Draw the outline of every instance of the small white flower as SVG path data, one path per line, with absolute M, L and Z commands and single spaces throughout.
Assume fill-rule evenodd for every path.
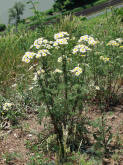
M 82 72 L 82 68 L 78 67 L 73 68 L 75 69 L 69 70 L 77 76 L 79 76 Z
M 5 104 L 4 102 L 3 109 L 4 110 L 9 110 L 12 106 L 13 105 L 15 104 L 6 102 Z
M 100 87 L 99 86 L 95 86 L 96 91 L 97 90 L 100 90 Z
M 54 73 L 62 73 L 62 70 L 56 69 L 55 69 Z
M 38 80 L 38 76 L 37 73 L 34 73 L 35 75 L 33 79 L 33 81 L 37 81 Z
M 34 88 L 34 87 L 33 86 L 28 89 L 31 90 Z
M 123 39 L 121 38 L 117 38 L 116 41 L 121 44 L 123 41 Z
M 12 86 L 13 88 L 17 86 L 17 84 L 13 84 Z
M 63 62 L 62 61 L 62 57 L 59 57 L 58 60 L 59 63 Z

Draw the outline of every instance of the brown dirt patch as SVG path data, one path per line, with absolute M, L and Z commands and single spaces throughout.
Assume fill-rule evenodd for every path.
M 18 165 L 26 165 L 29 159 L 29 152 L 25 145 L 25 142 L 30 139 L 34 139 L 38 137 L 36 136 L 44 127 L 37 122 L 37 117 L 36 119 L 35 115 L 31 115 L 28 119 L 21 122 L 20 126 L 21 128 L 6 130 L 1 130 L 0 133 L 0 165 L 5 165 L 7 160 L 8 160 L 9 163 L 7 164 Z M 12 156 L 11 157 L 9 161 L 9 159 L 10 155 L 14 155 Z

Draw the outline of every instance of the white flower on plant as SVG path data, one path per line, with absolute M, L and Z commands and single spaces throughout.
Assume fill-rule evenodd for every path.
M 37 38 L 37 42 L 40 46 L 43 42 L 43 38 L 39 38 L 38 40 Z
M 41 57 L 41 54 L 36 54 L 36 57 L 37 59 Z
M 13 88 L 17 86 L 16 82 L 15 84 L 12 85 Z
M 121 38 L 117 38 L 116 41 L 121 44 L 123 41 L 123 39 Z
M 61 32 L 56 34 L 55 33 L 54 38 L 55 40 L 63 38 L 67 37 L 65 38 L 69 39 L 68 35 L 69 36 L 70 35 L 66 32 Z
M 40 68 L 37 72 L 38 75 L 40 75 L 40 74 L 45 72 L 44 69 Z
M 15 105 L 12 103 L 6 102 L 5 104 L 4 102 L 3 109 L 3 110 L 7 110 L 11 109 L 12 105 Z
M 44 47 L 48 49 L 50 49 L 54 47 L 48 44 L 47 43 Z
M 77 76 L 79 76 L 82 72 L 82 68 L 78 67 L 73 68 L 75 69 L 69 70 Z
M 29 63 L 30 61 L 30 59 L 26 58 L 28 57 L 23 56 L 22 61 L 26 63 Z
M 62 73 L 62 70 L 56 69 L 55 70 L 53 73 Z
M 83 41 L 88 43 L 88 44 L 93 46 L 97 44 L 98 42 L 99 44 L 99 41 L 94 39 L 94 38 L 88 35 L 84 35 L 83 37 L 82 35 L 78 41 L 79 42 L 83 42 Z
M 119 46 L 119 43 L 114 40 L 112 40 L 108 42 L 107 46 Z
M 58 60 L 59 63 L 63 62 L 62 61 L 62 57 L 59 57 Z
M 34 73 L 35 77 L 34 75 L 33 81 L 37 81 L 38 79 L 38 74 L 36 73 Z
M 73 50 L 73 54 L 75 54 L 80 50 L 78 48 L 74 48 Z
M 53 44 L 54 47 L 58 46 L 58 44 L 59 43 L 55 42 Z
M 40 49 L 42 47 L 39 45 L 34 46 L 37 48 L 35 49 Z
M 53 43 L 53 41 L 48 42 L 52 45 Z
M 58 39 L 57 38 L 56 43 L 58 43 L 58 45 L 63 45 L 68 44 L 68 42 L 66 38 L 61 38 L 63 39 Z
M 34 52 L 26 52 L 22 58 L 22 61 L 28 63 L 30 62 L 30 59 L 34 59 L 32 58 L 36 55 L 35 54 Z
M 46 56 L 50 54 L 50 52 L 46 49 L 41 49 L 43 50 L 39 50 L 38 53 L 37 55 L 36 53 L 36 58 L 40 58 L 42 56 Z
M 48 41 L 47 39 L 41 38 L 37 38 L 39 39 L 35 40 L 33 46 L 34 46 L 38 49 L 42 47 L 49 49 L 53 48 L 52 47 L 52 41 Z
M 84 53 L 88 51 L 88 50 L 92 50 L 87 46 L 82 44 L 80 45 L 76 45 L 73 50 L 73 54 L 80 53 Z
M 38 44 L 38 40 L 35 40 L 34 42 L 34 46 L 37 46 Z
M 48 42 L 49 41 L 45 39 L 44 41 L 43 39 L 43 43 L 47 44 Z
M 103 62 L 108 62 L 110 59 L 107 57 L 100 56 L 100 60 L 105 61 Z
M 35 87 L 32 86 L 27 90 L 31 90 Z
M 77 38 L 73 37 L 72 38 L 71 40 L 75 40 Z
M 96 91 L 97 90 L 100 90 L 100 87 L 99 86 L 95 86 Z

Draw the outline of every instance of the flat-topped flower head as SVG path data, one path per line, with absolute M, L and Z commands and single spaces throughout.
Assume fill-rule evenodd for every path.
M 82 68 L 78 67 L 73 68 L 75 69 L 70 70 L 75 76 L 79 76 L 82 72 Z
M 36 54 L 33 52 L 26 52 L 22 58 L 22 61 L 28 63 L 30 62 L 30 59 L 34 59 L 33 58 Z
M 37 38 L 37 42 L 40 46 L 43 42 L 43 38 L 39 38 L 38 40 Z
M 97 44 L 98 43 L 100 42 L 96 40 L 92 37 L 88 35 L 83 35 L 85 36 L 81 36 L 79 40 L 77 41 L 81 43 L 82 42 L 87 42 L 88 44 L 93 46 Z
M 112 40 L 108 42 L 107 46 L 119 46 L 119 43 L 117 41 L 113 40 Z
M 53 48 L 52 47 L 53 41 L 48 41 L 47 39 L 41 38 L 37 38 L 39 39 L 35 40 L 33 45 L 31 45 L 30 49 L 31 48 L 33 48 L 33 46 L 36 47 L 34 48 L 39 49 L 43 47 L 49 49 Z
M 46 49 L 41 49 L 43 50 L 39 50 L 38 53 L 39 54 L 44 54 L 42 53 L 50 54 L 50 52 Z
M 57 39 L 53 44 L 54 47 L 58 47 L 60 45 L 64 45 L 68 44 L 68 42 L 66 38 L 61 38 L 63 39 Z
M 61 32 L 56 34 L 55 33 L 54 38 L 55 40 L 67 37 L 68 40 L 70 38 L 68 36 L 70 35 L 66 32 Z
M 11 103 L 7 102 L 3 104 L 3 110 L 8 110 L 12 107 L 13 103 Z
M 89 36 L 87 35 L 83 35 L 85 36 L 81 36 L 78 42 L 87 41 L 89 40 Z
M 36 55 L 36 58 L 39 58 L 45 56 L 50 55 L 50 54 L 49 50 L 45 49 L 42 49 L 41 51 L 40 49 Z
M 84 53 L 88 51 L 88 50 L 92 50 L 90 48 L 85 45 L 81 44 L 82 45 L 78 44 L 80 45 L 76 45 L 73 50 L 73 54 L 82 53 Z
M 76 54 L 79 50 L 79 49 L 75 47 L 73 50 L 73 54 Z

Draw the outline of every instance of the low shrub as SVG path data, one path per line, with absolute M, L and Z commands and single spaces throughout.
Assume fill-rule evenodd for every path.
M 0 32 L 7 30 L 6 29 L 6 25 L 4 24 L 0 24 Z

